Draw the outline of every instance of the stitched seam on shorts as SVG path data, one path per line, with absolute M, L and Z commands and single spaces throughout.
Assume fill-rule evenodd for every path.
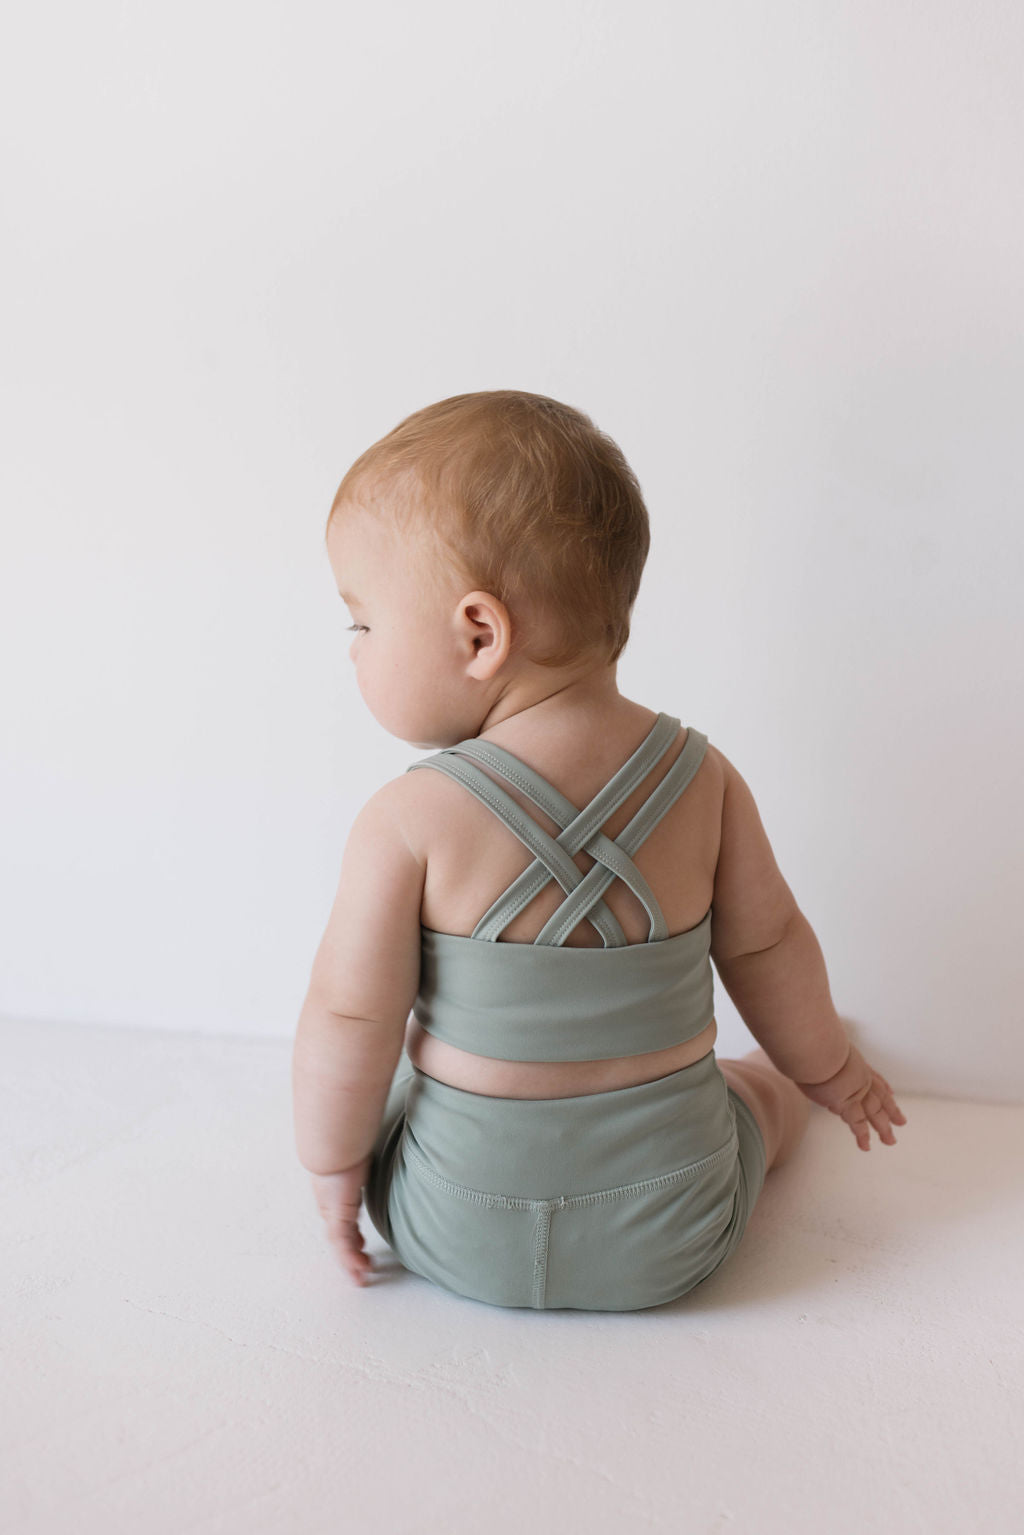
M 413 1165 L 417 1173 L 437 1188 L 453 1197 L 492 1208 L 522 1209 L 534 1211 L 574 1208 L 642 1195 L 688 1181 L 738 1151 L 738 1137 L 735 1132 L 725 1144 L 704 1158 L 683 1168 L 646 1180 L 582 1195 L 553 1197 L 548 1199 L 532 1199 L 477 1190 L 457 1183 L 445 1177 L 432 1168 L 407 1140 L 403 1148 L 404 1155 Z
M 531 1302 L 536 1309 L 543 1309 L 545 1294 L 550 1234 L 551 1209 L 544 1208 L 538 1213 L 534 1231 Z

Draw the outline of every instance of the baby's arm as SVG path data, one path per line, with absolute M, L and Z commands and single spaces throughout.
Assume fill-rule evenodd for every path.
M 401 828 L 401 805 L 407 793 L 401 778 L 379 789 L 356 816 L 345 847 L 338 889 L 315 959 L 294 1042 L 292 1073 L 295 1134 L 299 1159 L 312 1175 L 314 1196 L 344 1266 L 358 1283 L 369 1267 L 357 1221 L 372 1150 L 418 987 L 420 968 L 420 912 L 425 869 L 411 851 Z
M 714 886 L 711 955 L 721 981 L 745 1023 L 778 1070 L 795 1082 L 809 1098 L 841 1116 L 850 1127 L 862 1149 L 870 1149 L 869 1123 L 885 1144 L 895 1144 L 891 1123 L 906 1123 L 887 1082 L 866 1063 L 849 1039 L 831 997 L 824 958 L 818 940 L 778 868 L 751 792 L 740 774 L 722 753 L 709 746 L 724 775 L 721 841 Z

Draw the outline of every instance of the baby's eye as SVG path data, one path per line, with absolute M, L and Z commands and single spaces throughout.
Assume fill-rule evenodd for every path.
M 355 623 L 348 626 L 349 631 L 355 631 L 366 630 L 368 633 L 367 626 Z

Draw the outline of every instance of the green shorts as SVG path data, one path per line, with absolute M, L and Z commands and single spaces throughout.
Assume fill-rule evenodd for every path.
M 698 1062 L 652 1082 L 606 1092 L 553 1099 L 514 1099 L 475 1094 L 437 1081 L 413 1066 L 403 1050 L 372 1155 L 365 1197 L 370 1220 L 406 1268 L 461 1296 L 497 1306 L 625 1311 L 657 1306 L 685 1294 L 713 1273 L 738 1245 L 765 1178 L 766 1158 L 762 1135 L 750 1109 L 726 1082 L 712 1050 Z

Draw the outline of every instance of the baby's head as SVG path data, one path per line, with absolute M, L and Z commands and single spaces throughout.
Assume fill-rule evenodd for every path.
M 650 541 L 648 515 L 639 484 L 618 446 L 582 412 L 547 397 L 511 389 L 452 396 L 407 417 L 355 461 L 338 487 L 327 522 L 326 543 L 335 579 L 356 623 L 352 650 L 361 694 L 380 723 L 397 737 L 423 748 L 454 744 L 584 678 L 607 685 L 628 639 L 630 619 Z

